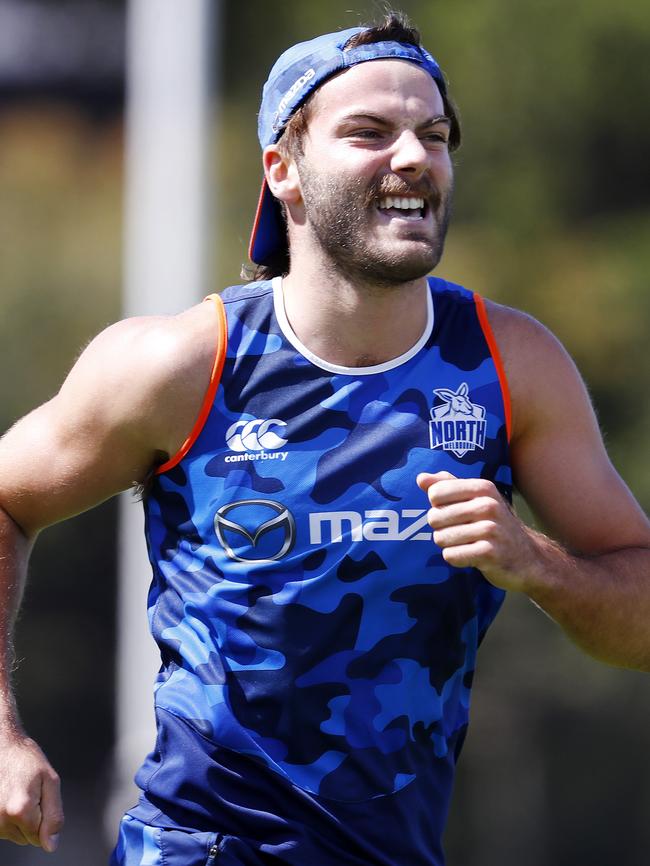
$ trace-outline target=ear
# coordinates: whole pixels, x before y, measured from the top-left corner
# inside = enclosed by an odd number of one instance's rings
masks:
[[[447,402],[451,402],[452,398],[457,396],[456,393],[448,389],[440,388],[442,389],[433,389],[436,396],[440,397],[443,401]]]
[[[268,145],[263,152],[263,165],[267,184],[272,194],[278,199],[286,204],[294,204],[301,201],[301,193],[299,176],[295,162],[282,156],[276,145]]]

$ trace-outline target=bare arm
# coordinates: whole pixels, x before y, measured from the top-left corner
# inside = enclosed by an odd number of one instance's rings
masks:
[[[491,483],[478,479],[463,481],[444,475],[419,477],[418,484],[427,491],[431,505],[430,522],[446,559],[453,564],[476,566],[495,586],[525,592],[565,629],[569,636],[589,653],[612,664],[650,670],[650,524],[608,459],[586,390],[570,358],[554,337],[530,317],[490,304],[490,319],[503,355],[513,402],[513,429],[511,455],[515,483],[542,525],[556,541],[523,525],[501,499]]]
[[[30,549],[41,528],[81,512],[144,479],[154,466],[176,452],[193,426],[207,386],[215,350],[215,315],[206,304],[175,318],[128,320],[106,330],[90,344],[68,376],[57,396],[22,419],[0,441],[0,838],[54,850],[63,819],[58,777],[37,745],[23,731],[11,690],[11,632],[22,594]]]
[[[63,822],[59,778],[47,762],[39,747],[22,730],[11,689],[11,668],[13,661],[11,633],[23,589],[28,556],[31,545],[20,529],[4,510],[0,510],[0,592],[4,601],[0,608],[0,630],[3,640],[0,656],[0,804],[0,836],[21,845],[39,845],[49,852],[55,851]]]

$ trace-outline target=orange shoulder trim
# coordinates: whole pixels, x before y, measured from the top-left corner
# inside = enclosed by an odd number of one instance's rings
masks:
[[[210,379],[197,419],[188,437],[175,455],[156,469],[156,475],[161,474],[176,466],[186,455],[196,441],[204,426],[215,398],[216,392],[220,382],[227,349],[227,329],[225,309],[219,294],[211,294],[204,299],[214,301],[217,312],[218,322],[218,336],[217,347]]]
[[[493,359],[499,380],[503,401],[508,442],[510,442],[511,436],[511,401],[509,388],[500,352],[490,324],[488,318],[484,300],[480,295],[475,293],[473,295],[480,324]]]

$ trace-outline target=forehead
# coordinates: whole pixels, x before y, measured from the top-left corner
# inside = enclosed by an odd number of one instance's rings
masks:
[[[334,116],[341,114],[387,111],[422,113],[429,117],[444,114],[444,104],[438,87],[431,75],[415,63],[399,59],[380,59],[360,63],[336,75],[324,83],[312,97],[311,113],[312,118]]]

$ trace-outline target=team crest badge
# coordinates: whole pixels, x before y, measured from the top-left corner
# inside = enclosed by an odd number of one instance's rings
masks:
[[[430,434],[430,447],[451,452],[460,458],[470,451],[484,448],[485,444],[487,423],[485,419],[486,409],[470,401],[468,385],[463,382],[457,391],[442,388],[434,390],[434,394],[443,402],[430,410],[432,420],[429,422]]]

